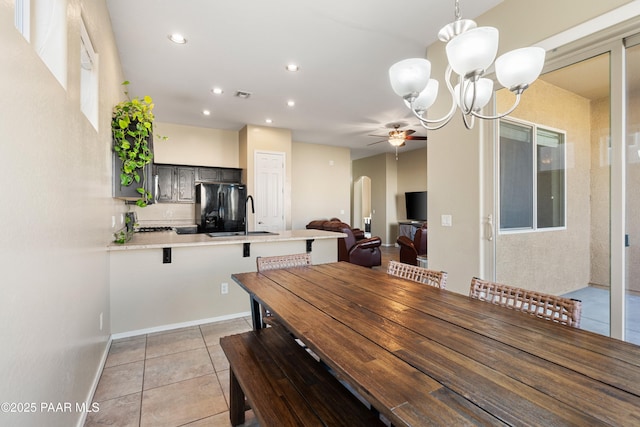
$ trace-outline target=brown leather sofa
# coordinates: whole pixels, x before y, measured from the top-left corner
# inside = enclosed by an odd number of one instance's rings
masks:
[[[412,265],[418,265],[417,258],[419,256],[425,256],[427,253],[427,227],[426,224],[416,230],[413,240],[406,236],[398,236],[397,242],[400,247],[400,262]]]
[[[367,267],[381,266],[381,253],[380,251],[381,241],[380,237],[365,238],[364,231],[356,228],[352,229],[349,225],[336,218],[329,220],[315,220],[306,225],[306,229],[320,229],[328,231],[340,232],[345,233],[347,237],[337,239],[338,251],[338,260],[348,262]]]

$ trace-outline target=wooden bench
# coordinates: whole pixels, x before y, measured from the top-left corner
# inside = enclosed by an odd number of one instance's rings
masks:
[[[377,414],[369,409],[342,385],[326,368],[322,363],[318,362],[303,349],[283,327],[276,326],[220,338],[220,344],[230,364],[230,422],[234,426],[244,423],[247,404],[253,411],[261,427],[276,426],[384,426]]]

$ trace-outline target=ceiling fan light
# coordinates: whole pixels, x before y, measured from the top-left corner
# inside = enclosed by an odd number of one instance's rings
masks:
[[[492,27],[478,27],[467,31],[455,37],[446,44],[446,52],[449,63],[454,71],[462,77],[479,70],[484,71],[493,63],[497,53],[499,37],[499,33],[497,29]]]
[[[534,82],[540,74],[544,65],[545,55],[544,49],[537,47],[529,47],[510,51],[500,56],[496,61],[495,66],[497,79],[504,87],[509,88],[527,86]]]
[[[398,62],[392,65],[389,70],[389,77],[392,88],[396,94],[404,98],[411,97],[415,97],[425,89],[430,78],[431,64],[428,60],[421,58],[410,58]]]
[[[388,141],[392,146],[397,147],[401,146],[404,142],[405,141],[404,134],[402,133],[397,133],[399,134],[390,135]]]
[[[463,84],[466,89],[464,93],[465,97],[464,101],[465,105],[464,110],[469,110],[478,111],[488,104],[493,92],[493,80],[485,78],[481,78],[476,82],[475,89],[477,92],[475,102],[473,104],[473,99],[474,91],[473,82],[469,80],[465,80]],[[457,104],[461,109],[460,102],[461,99],[460,94],[460,84],[457,84],[454,89]]]
[[[413,109],[420,114],[421,114],[431,107],[434,103],[438,95],[439,83],[436,79],[429,79],[426,87],[418,96],[413,102]]]

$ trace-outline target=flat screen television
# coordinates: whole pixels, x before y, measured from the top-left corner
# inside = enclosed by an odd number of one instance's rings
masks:
[[[408,220],[421,221],[427,221],[427,191],[420,191],[418,192],[405,192],[406,214]]]

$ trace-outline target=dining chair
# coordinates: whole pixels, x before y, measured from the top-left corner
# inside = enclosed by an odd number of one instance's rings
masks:
[[[545,319],[569,326],[579,328],[580,324],[582,304],[580,300],[567,298],[488,281],[474,277],[471,282],[469,296],[472,298],[530,314]]]
[[[388,274],[417,282],[422,283],[442,289],[445,289],[446,285],[447,273],[443,271],[432,270],[417,266],[407,264],[392,260],[388,262],[387,272]]]
[[[268,270],[296,267],[311,265],[311,253],[301,253],[297,254],[265,257],[259,256],[256,258],[257,266],[257,271],[260,272]]]
[[[260,272],[271,270],[306,266],[311,265],[311,253],[301,253],[296,254],[277,256],[272,256],[264,257],[260,256],[256,257],[257,271]],[[261,306],[261,315],[264,323],[268,325],[272,325],[276,323],[272,317],[272,314],[268,310]]]

